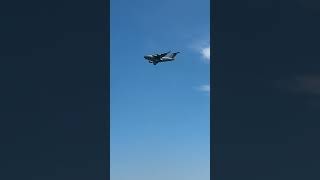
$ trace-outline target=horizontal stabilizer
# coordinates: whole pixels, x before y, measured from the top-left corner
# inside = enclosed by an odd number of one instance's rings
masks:
[[[172,53],[169,57],[173,58],[179,53],[181,52],[174,52],[176,53]]]

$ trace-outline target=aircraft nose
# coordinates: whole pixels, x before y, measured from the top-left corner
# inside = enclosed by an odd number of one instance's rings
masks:
[[[145,59],[148,59],[150,57],[148,56],[144,56]]]

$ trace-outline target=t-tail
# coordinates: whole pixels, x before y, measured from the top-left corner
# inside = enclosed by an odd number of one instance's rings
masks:
[[[179,53],[181,52],[174,52],[176,53],[172,53],[172,54],[168,56],[171,58],[175,58],[175,56]]]

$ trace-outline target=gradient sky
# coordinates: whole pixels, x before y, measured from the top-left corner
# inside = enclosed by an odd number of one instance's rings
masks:
[[[209,0],[192,1],[174,0],[155,1],[139,0],[134,1],[128,0],[111,0],[111,83],[111,145],[111,180],[118,180],[130,179],[137,180],[174,180],[178,179],[191,180],[208,180],[210,176],[209,169],[209,135],[210,107],[208,86],[210,81],[209,52],[210,13]],[[181,51],[174,62],[161,63],[155,66],[143,59],[143,55],[168,51]]]

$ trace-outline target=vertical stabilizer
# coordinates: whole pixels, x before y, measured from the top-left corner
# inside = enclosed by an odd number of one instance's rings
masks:
[[[179,53],[181,52],[176,52],[174,53],[173,53],[168,57],[175,58],[175,56]]]

